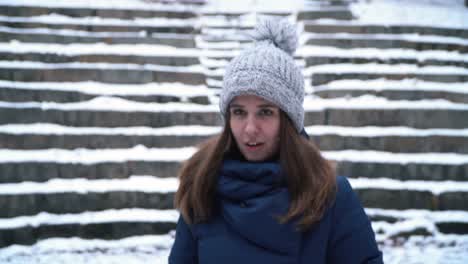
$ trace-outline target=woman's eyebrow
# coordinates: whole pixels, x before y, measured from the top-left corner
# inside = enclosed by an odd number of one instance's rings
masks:
[[[236,107],[237,108],[244,108],[244,106],[243,105],[235,104],[236,103],[232,104],[231,103],[230,108]]]
[[[259,107],[266,108],[276,108],[276,106],[272,104],[263,104],[256,106],[258,107],[261,108]]]

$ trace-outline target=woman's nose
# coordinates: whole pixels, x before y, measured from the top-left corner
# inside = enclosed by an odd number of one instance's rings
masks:
[[[251,116],[246,119],[245,130],[244,129],[245,133],[252,135],[250,134],[256,134],[258,131],[258,126],[257,121],[254,116]]]

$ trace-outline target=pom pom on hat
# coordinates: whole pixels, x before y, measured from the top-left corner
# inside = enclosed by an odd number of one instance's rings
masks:
[[[250,36],[257,42],[267,41],[273,43],[274,45],[292,56],[296,50],[298,45],[298,37],[296,27],[285,19],[263,19],[258,22],[254,32]]]

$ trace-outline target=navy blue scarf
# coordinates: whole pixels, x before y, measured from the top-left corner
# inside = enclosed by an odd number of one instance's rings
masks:
[[[290,222],[283,224],[279,224],[278,217],[286,214],[289,207],[289,195],[281,169],[279,164],[275,162],[254,163],[250,162],[226,159],[220,169],[217,189],[220,202],[221,215],[233,230],[252,243],[277,254],[295,256],[299,253],[301,233],[297,230],[294,222]]]

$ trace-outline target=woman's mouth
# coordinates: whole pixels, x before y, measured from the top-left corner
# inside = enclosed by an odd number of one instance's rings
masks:
[[[262,145],[263,146],[264,143],[260,143],[257,142],[253,143],[248,143],[244,144],[246,145],[247,150],[251,150],[251,151],[259,149]]]

